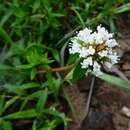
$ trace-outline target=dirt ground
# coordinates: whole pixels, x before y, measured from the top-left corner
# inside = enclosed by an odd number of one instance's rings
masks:
[[[86,106],[87,98],[91,81],[91,77],[86,77],[72,86],[69,86],[64,89],[69,93],[77,115],[75,123],[74,121],[70,122],[69,129],[70,130],[130,130],[130,128],[128,128],[130,124],[130,113],[130,90],[124,90],[105,82],[98,79],[96,79],[94,87],[94,89],[90,106],[90,110],[88,116],[84,118],[84,113]],[[117,41],[119,42],[120,46],[117,50],[121,58],[121,59],[118,66],[117,67],[119,71],[120,72],[121,72],[130,79],[130,14],[123,14],[119,19],[117,23],[119,28],[117,36]],[[70,115],[71,117],[71,112]]]

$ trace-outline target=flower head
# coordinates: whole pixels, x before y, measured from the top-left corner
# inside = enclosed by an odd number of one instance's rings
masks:
[[[110,68],[115,64],[118,62],[119,58],[117,55],[116,50],[115,52],[114,47],[118,46],[118,44],[114,38],[113,39],[113,34],[108,32],[104,27],[98,26],[97,27],[97,31],[94,32],[90,29],[86,28],[82,30],[80,30],[77,34],[77,36],[73,37],[70,44],[71,45],[69,49],[70,54],[79,54],[79,58],[81,58],[81,68],[84,68],[89,69],[95,73],[98,76],[102,74],[101,67],[102,66],[106,66],[104,67]]]

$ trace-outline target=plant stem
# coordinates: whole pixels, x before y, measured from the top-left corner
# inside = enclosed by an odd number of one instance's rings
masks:
[[[64,72],[71,69],[74,65],[75,64],[70,64],[72,65],[68,65],[63,67],[55,68],[53,68],[46,70],[43,69],[38,71],[39,74],[49,72],[49,71],[52,72]]]
[[[83,117],[87,117],[89,112],[90,104],[92,96],[94,85],[95,80],[95,76],[93,77],[92,78],[92,79],[89,92],[86,106],[85,111],[85,116]]]

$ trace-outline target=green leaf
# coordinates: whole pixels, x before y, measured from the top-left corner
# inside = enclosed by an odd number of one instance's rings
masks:
[[[37,72],[36,68],[33,68],[31,71],[31,80],[33,80],[36,76]]]
[[[40,129],[41,130],[51,130],[53,129],[49,126],[46,126]]]
[[[37,9],[40,8],[40,1],[42,0],[35,0],[33,7],[33,12],[36,12]]]
[[[39,97],[38,104],[37,102],[36,109],[38,113],[38,115],[41,115],[42,111],[43,112],[45,104],[47,99],[48,93],[47,89],[44,91],[42,91],[40,96]]]
[[[68,94],[65,90],[63,90],[64,96],[64,97],[67,101],[73,115],[74,120],[76,121],[77,118],[78,120],[77,115],[77,114],[74,107],[72,102]]]
[[[8,92],[15,93],[19,95],[22,95],[26,92],[23,90],[18,88],[20,87],[18,85],[6,84],[4,86],[5,90],[6,88]]]
[[[130,120],[128,123],[128,130],[130,130]]]
[[[117,31],[116,28],[114,21],[114,18],[111,16],[108,20],[110,27],[112,32],[116,32]]]
[[[25,108],[28,102],[29,98],[27,98],[29,97],[25,98],[21,104],[19,111],[22,111],[24,108],[24,106]]]
[[[59,54],[57,50],[52,49],[52,53],[54,58],[55,58],[56,61],[60,62],[60,59]]]
[[[78,54],[74,54],[76,55],[70,55],[68,60],[67,63],[68,64],[74,64],[75,62],[78,58]]]
[[[46,109],[44,112],[48,114],[53,115],[55,117],[57,117],[61,119],[61,122],[63,122],[66,129],[67,127],[67,121],[64,113],[59,112],[54,108],[49,108],[51,109]]]
[[[4,107],[4,111],[14,103],[15,103],[18,98],[19,97],[15,96],[14,97],[10,99],[7,101],[6,102]]]
[[[41,95],[43,91],[44,90],[39,90],[35,92],[30,95],[29,94],[29,98],[39,98]]]
[[[32,130],[37,130],[36,123],[37,125],[37,121],[34,121],[32,126]]]
[[[41,19],[45,17],[45,14],[36,14],[31,16],[31,21],[35,21]]]
[[[17,69],[30,69],[34,67],[36,65],[32,64],[24,64],[16,66]]]
[[[125,4],[117,8],[115,8],[114,13],[117,14],[123,13],[127,11],[130,11],[130,3],[126,3],[128,4]]]
[[[35,82],[30,82],[32,83],[26,83],[18,85],[8,84],[5,85],[6,88],[10,89],[14,89],[23,90],[37,87],[40,87],[40,84]]]
[[[19,94],[17,95],[22,95],[26,93],[26,91],[24,90],[35,88],[40,87],[40,84],[33,82],[32,83],[18,84],[5,84],[4,87],[5,88],[10,92],[13,92]]]
[[[17,7],[20,7],[20,5],[18,1],[19,0],[13,0],[13,5]]]
[[[4,39],[2,40],[5,40],[5,43],[14,44],[14,43],[6,31],[1,27],[0,28],[0,37]]]
[[[72,9],[75,13],[76,14],[78,19],[79,19],[82,26],[83,27],[85,27],[85,24],[83,19],[79,12],[77,11],[75,7],[72,7]]]
[[[35,110],[36,109],[31,109],[29,110],[21,111],[13,113],[10,114],[3,117],[3,119],[22,119],[29,118],[33,118],[37,116],[37,114]]]
[[[12,14],[12,11],[8,10],[7,10],[6,14],[2,17],[0,22],[0,26],[3,26],[7,21]]]
[[[85,77],[85,73],[88,71],[86,69],[82,69],[80,65],[81,64],[77,64],[74,70],[73,75],[73,80],[75,81],[81,79],[84,75]]]
[[[20,43],[23,42],[23,38],[22,41],[20,42],[17,42],[17,44],[13,44],[10,48],[10,51],[12,52],[12,56],[13,55],[23,56],[25,53],[25,47],[23,43]]]
[[[51,73],[49,73],[45,76],[47,77],[47,81],[49,88],[54,94],[56,96],[58,96],[60,88],[62,83],[60,75],[59,77],[58,75],[57,79],[53,77]]]
[[[73,79],[74,67],[65,77],[64,79],[67,80],[72,80]]]
[[[12,9],[13,13],[16,17],[21,18],[25,17],[27,13],[28,12],[26,12],[21,8],[18,7],[14,5],[13,4]]]
[[[9,122],[5,122],[4,120],[3,125],[3,129],[6,130],[12,130],[12,124]]]
[[[3,111],[4,113],[4,109],[5,99],[4,98],[0,98],[0,115],[1,115]],[[1,96],[1,95],[0,94],[0,96]]]
[[[130,89],[130,83],[128,81],[120,79],[120,78],[107,74],[104,73],[103,75],[99,76],[99,78],[108,82],[119,87],[127,89]]]
[[[53,87],[55,92],[55,95],[58,96],[59,95],[59,91],[62,83],[61,78],[56,78],[58,79],[54,79],[53,83],[54,81],[54,83]]]
[[[13,68],[11,66],[4,64],[0,64],[0,71],[5,70],[12,70]]]
[[[52,13],[53,17],[63,17],[64,15],[65,14],[57,13],[53,13],[53,15]]]

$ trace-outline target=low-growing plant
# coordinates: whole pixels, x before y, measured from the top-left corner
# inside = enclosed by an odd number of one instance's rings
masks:
[[[68,42],[70,42],[70,37],[74,35],[76,31],[86,26],[94,28],[100,23],[105,25],[113,31],[115,31],[116,27],[115,20],[120,13],[130,10],[130,6],[127,0],[110,0],[108,3],[104,0],[97,0],[65,1],[57,0],[53,1],[49,0],[34,0],[36,1],[28,0],[0,0],[0,58],[0,122],[0,130],[25,129],[26,125],[29,129],[36,130],[48,130],[67,129],[67,124],[70,119],[66,115],[67,111],[66,109],[67,103],[74,114],[73,107],[67,94],[63,89],[66,82],[71,80],[75,81],[83,77],[86,71],[81,68],[79,62],[79,58],[77,61],[77,55],[70,56],[67,50]],[[115,84],[122,87],[129,88],[129,82],[107,74],[102,74],[99,78]]]

